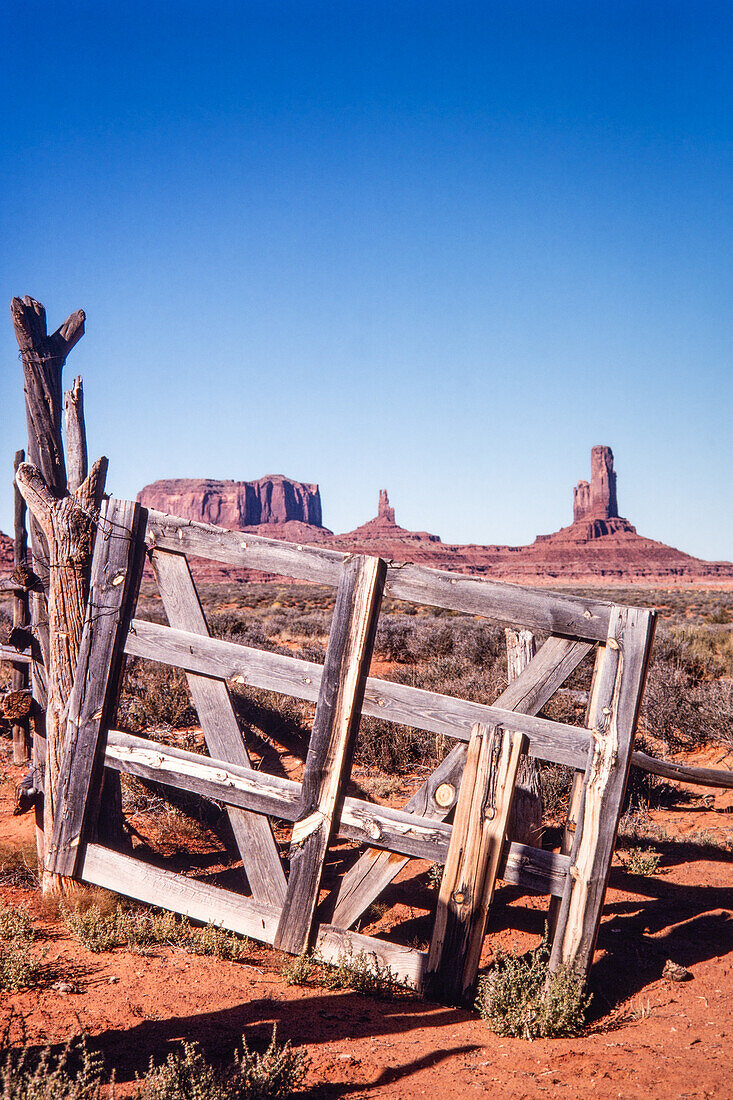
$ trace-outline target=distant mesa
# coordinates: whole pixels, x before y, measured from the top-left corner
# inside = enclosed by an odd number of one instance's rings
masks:
[[[666,545],[639,535],[629,520],[619,515],[614,455],[609,446],[592,447],[590,480],[580,480],[573,489],[573,522],[550,535],[539,535],[529,546],[444,544],[438,535],[399,527],[386,488],[379,491],[377,515],[351,532],[335,535],[323,526],[319,485],[298,482],[281,475],[271,475],[252,482],[178,479],[158,481],[144,488],[137,498],[143,505],[194,520],[290,541],[316,544],[344,551],[377,555],[389,560],[413,562],[522,583],[585,582],[692,583],[733,581],[733,565],[729,562],[705,562]]]
[[[243,530],[263,525],[282,525],[295,523],[323,531],[321,500],[318,485],[298,482],[281,475],[268,475],[253,481],[244,481],[201,479],[167,479],[157,481],[143,488],[137,499],[144,506],[192,520],[234,529]]]

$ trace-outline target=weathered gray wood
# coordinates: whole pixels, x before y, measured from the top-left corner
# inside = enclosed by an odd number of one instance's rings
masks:
[[[570,863],[569,856],[517,843],[512,841],[505,846],[497,878],[508,884],[519,886],[526,890],[558,897],[562,896]]]
[[[367,678],[362,713],[467,741],[475,721],[505,725],[528,736],[531,755],[572,766],[585,764],[589,741],[585,728],[539,718],[497,705],[503,701],[504,694],[493,707],[375,678]],[[311,701],[317,701],[323,674],[323,666],[296,658],[201,636],[136,619],[126,642],[126,653],[170,664],[190,672],[275,691]],[[587,651],[587,643],[571,643],[578,652]],[[532,665],[534,672],[541,676],[541,670]]]
[[[64,395],[64,422],[65,426],[67,478],[69,492],[73,493],[88,476],[88,462],[83,400],[83,382],[81,377],[76,377],[70,389]]]
[[[299,818],[302,787],[299,783],[250,768],[238,767],[224,760],[210,758],[116,731],[109,731],[104,764],[120,771],[262,814],[269,814],[291,823]],[[339,824],[339,836],[348,837],[435,861],[443,861],[448,849],[450,826],[346,796]]]
[[[30,650],[26,650],[20,651],[9,645],[0,645],[0,660],[10,661],[14,664],[27,665],[31,663],[33,659]]]
[[[678,764],[674,762],[660,760],[640,751],[633,751],[631,761],[633,765],[645,771],[659,776],[688,784],[726,789],[733,789],[733,772],[720,769],[710,769]]]
[[[300,798],[300,783],[256,770],[238,767],[226,761],[206,757],[115,730],[109,730],[104,766],[228,804],[275,816],[287,821],[296,820]],[[339,823],[338,835],[402,854],[441,863],[445,862],[452,827],[434,818],[427,818],[346,796]],[[505,849],[500,875],[503,880],[542,893],[561,894],[569,858],[513,842]]]
[[[477,724],[473,729],[456,808],[450,846],[441,882],[426,970],[425,987],[429,997],[453,1003],[466,1000],[473,993],[487,921],[504,844],[523,741],[522,735],[512,735]]]
[[[387,564],[380,559],[355,556],[344,564],[342,578],[339,584],[312,733],[304,769],[299,820],[294,824],[290,850],[290,870],[287,894],[275,939],[276,946],[297,954],[307,948],[311,940],[315,912],[327,846],[336,829],[359,722],[364,689],[375,636]]]
[[[592,698],[593,747],[587,770],[581,812],[572,852],[567,888],[561,904],[550,960],[551,968],[563,963],[573,966],[585,978],[591,965],[630,763],[635,729],[655,626],[655,612],[636,608],[613,608],[603,661],[598,670]]]
[[[28,555],[26,521],[26,504],[16,485],[14,483],[14,569],[16,573],[27,564]],[[17,765],[25,763],[30,759],[32,748],[30,733],[30,723],[28,719],[20,719],[12,725],[13,751],[13,762]],[[20,585],[13,593],[13,630],[27,630],[30,624],[30,612],[27,592]],[[11,687],[14,692],[25,691],[30,683],[29,656],[22,659],[14,661],[11,677]],[[14,474],[25,459],[24,450],[19,450],[14,457]]]
[[[92,567],[92,582],[73,687],[70,699],[64,753],[59,775],[52,838],[46,857],[48,870],[64,875],[75,876],[84,841],[96,824],[100,799],[105,734],[114,718],[124,657],[124,643],[143,568],[142,540],[138,536],[139,523],[144,522],[144,512],[137,503],[112,499],[102,505]]]
[[[541,709],[592,648],[591,644],[550,637],[528,667],[512,682],[496,701],[503,708],[518,713],[535,713]],[[351,926],[389,884],[408,861],[400,856],[371,849],[365,852],[341,880],[332,922],[345,928]],[[465,744],[456,746],[409,801],[404,809],[424,816],[444,819],[455,804],[465,758]]]
[[[508,625],[519,625],[532,629],[594,641],[605,636],[611,604],[604,601],[587,599],[503,582],[491,581],[483,577],[468,576],[412,564],[392,564],[389,568],[385,592],[393,598],[480,615]]]
[[[120,893],[146,903],[160,906],[201,922],[212,923],[261,942],[273,943],[279,911],[276,907],[158,868],[94,843],[86,845],[80,871],[84,882]],[[344,958],[355,957],[363,953],[367,963],[389,966],[396,978],[419,988],[424,968],[425,953],[373,937],[364,936],[322,924],[317,928],[317,954],[325,961],[337,964]]]
[[[46,666],[48,681],[48,700],[46,712],[46,765],[44,811],[44,834],[47,844],[52,834],[55,809],[55,793],[64,746],[67,707],[73,683],[85,615],[97,516],[104,489],[107,466],[106,457],[97,461],[88,477],[72,494],[57,498],[45,482],[39,469],[27,463],[20,464],[16,474],[16,484],[45,536],[49,552],[48,624],[49,628],[48,656]],[[54,889],[54,882],[44,879],[44,890]]]
[[[227,812],[253,896],[281,906],[286,895],[286,880],[270,823],[266,818],[232,807]],[[187,673],[188,684],[210,754],[244,767],[250,766],[251,761],[243,739],[226,684],[219,679]],[[199,635],[208,640],[208,627],[186,559],[183,555],[155,550],[149,555],[166,613],[172,627],[185,629],[191,635]]]
[[[165,908],[205,923],[213,923],[262,942],[273,943],[279,910],[275,907],[149,864],[130,856],[119,853],[95,843],[88,843],[85,848],[80,867],[80,877],[83,881],[147,903]]]
[[[363,935],[325,924],[320,924],[317,931],[316,954],[325,961],[337,965],[344,961],[363,955],[368,966],[373,969],[375,962],[380,968],[388,967],[395,978],[419,992],[422,988],[427,955],[425,951],[389,942],[377,937]]]
[[[508,835],[518,842],[532,846],[539,845],[542,834],[542,805],[539,766],[534,758],[523,753],[520,763],[508,831]],[[505,633],[507,656],[507,678],[510,683],[528,666],[536,654],[536,642],[533,634],[527,630],[520,631],[507,627]]]
[[[409,564],[390,563],[388,567],[385,592],[395,598],[477,614],[503,622],[594,641],[605,638],[611,603],[536,589]],[[147,538],[149,545],[224,562],[246,568],[276,573],[331,585],[337,584],[342,563],[348,555],[318,547],[300,546],[197,523],[150,510]]]

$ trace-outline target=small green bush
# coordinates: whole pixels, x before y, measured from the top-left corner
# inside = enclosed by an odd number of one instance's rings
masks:
[[[236,961],[243,957],[247,949],[249,942],[246,937],[242,937],[211,923],[199,929],[189,926],[188,936],[184,946],[186,950],[193,954],[203,956],[212,956],[224,961]]]
[[[650,848],[635,848],[629,855],[626,863],[626,867],[629,872],[636,875],[649,876],[653,875],[657,870],[661,859],[661,855]]]
[[[574,969],[563,965],[551,972],[548,968],[549,950],[544,941],[537,949],[525,956],[520,957],[502,953],[498,954],[492,972],[479,982],[476,1007],[481,1017],[496,1034],[526,1039],[549,1038],[579,1035],[583,1029],[585,1014],[591,998],[583,998],[583,981]]]
[[[85,908],[78,906],[71,908],[64,904],[60,906],[60,915],[66,926],[74,937],[91,952],[98,953],[109,951],[121,944],[118,916],[120,908],[110,911],[103,911],[96,902]]]
[[[349,989],[361,994],[388,999],[404,995],[409,988],[397,978],[388,965],[382,965],[373,954],[370,958],[362,951],[357,954],[341,954],[336,964],[330,964],[318,959],[319,971],[318,984],[330,990]]]

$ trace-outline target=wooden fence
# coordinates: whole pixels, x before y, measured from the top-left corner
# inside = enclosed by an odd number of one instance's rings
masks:
[[[472,995],[496,880],[548,895],[554,899],[551,967],[568,962],[586,977],[592,958],[625,787],[655,620],[655,612],[369,557],[286,543],[182,520],[115,498],[103,505],[93,563],[91,591],[69,712],[65,752],[60,773],[47,869],[226,927],[296,954],[314,945],[326,960],[361,951],[432,997],[456,1002]],[[549,634],[537,654],[491,706],[368,676],[383,592],[396,599],[460,611]],[[104,767],[216,799],[226,805],[251,895],[229,891],[151,865],[98,843],[96,829]],[[335,587],[335,609],[323,665],[210,637],[187,558],[204,558]],[[401,811],[345,795],[361,713],[450,737],[455,746]],[[194,754],[113,729],[125,653],[165,663],[185,671],[210,756]],[[301,783],[254,770],[230,700],[228,683],[244,684],[315,702],[315,716]],[[524,754],[573,767],[577,780],[564,852],[555,854],[506,837],[519,760]],[[445,864],[429,950],[417,950],[350,930],[412,856]],[[585,726],[575,726],[538,716],[543,707],[592,650],[596,661]],[[338,836],[358,841],[365,850],[334,887],[328,924],[321,921],[318,902],[328,844]],[[133,618],[146,553],[153,567],[169,626]],[[293,823],[286,876],[269,818]]]

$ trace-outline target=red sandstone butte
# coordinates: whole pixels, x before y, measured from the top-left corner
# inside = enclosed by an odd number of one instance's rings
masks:
[[[281,475],[268,475],[251,482],[207,479],[169,479],[157,481],[143,488],[136,499],[144,506],[193,520],[239,530],[261,525],[282,525],[294,522],[322,529],[322,512],[319,485],[298,482]]]

